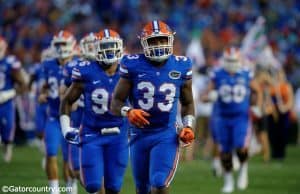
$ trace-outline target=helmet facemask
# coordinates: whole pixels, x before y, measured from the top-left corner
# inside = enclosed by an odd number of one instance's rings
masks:
[[[151,61],[160,62],[164,61],[169,58],[170,54],[171,56],[173,52],[173,44],[174,38],[173,34],[168,35],[158,34],[159,35],[154,34],[153,35],[141,38],[141,42],[144,52],[145,56],[151,60]]]
[[[114,38],[110,37],[111,38],[105,38],[96,41],[96,59],[97,61],[102,62],[107,65],[111,65],[117,62],[122,58],[123,54],[123,42],[122,40],[118,38]]]
[[[240,71],[241,66],[241,62],[239,58],[224,58],[223,61],[224,68],[229,72],[232,73],[236,73],[239,69]]]

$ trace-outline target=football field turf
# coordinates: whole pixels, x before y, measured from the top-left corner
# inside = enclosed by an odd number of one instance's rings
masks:
[[[235,191],[234,194],[300,194],[300,147],[293,146],[288,148],[288,157],[284,163],[271,162],[267,164],[262,162],[260,157],[255,157],[250,160],[249,172],[250,176],[250,184],[248,190],[242,192],[240,191]],[[4,164],[1,154],[0,169],[0,187],[5,185],[22,186],[46,186],[47,183],[45,174],[41,167],[41,155],[37,149],[38,148],[25,147],[16,147],[12,162],[9,164]],[[176,175],[172,183],[171,194],[219,194],[222,183],[222,179],[213,177],[210,164],[210,162],[199,159],[191,162],[181,162],[179,163]],[[135,194],[130,168],[128,168],[124,182],[124,184],[121,194]],[[85,193],[81,187],[80,189],[80,193]]]

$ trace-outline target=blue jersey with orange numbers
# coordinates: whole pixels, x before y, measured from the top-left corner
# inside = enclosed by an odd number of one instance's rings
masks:
[[[61,83],[62,85],[63,79],[63,65],[60,65],[57,59],[52,59],[43,62],[43,76],[45,80],[45,81],[49,87],[48,92],[48,97],[47,101],[48,105],[48,115],[51,117],[55,117],[56,119],[59,115],[59,107],[60,103],[59,90]]]
[[[2,91],[12,89],[14,88],[14,82],[12,76],[12,72],[20,69],[21,67],[21,63],[17,60],[15,56],[7,56],[0,60],[0,91]]]
[[[123,78],[130,80],[132,84],[132,88],[129,99],[133,108],[142,109],[150,114],[151,116],[147,118],[151,125],[144,126],[143,130],[157,130],[174,129],[176,122],[177,106],[180,95],[180,90],[183,84],[188,80],[192,78],[192,65],[191,60],[186,57],[171,55],[163,66],[159,67],[154,66],[142,53],[138,55],[132,55],[124,56],[121,62],[120,73]]]
[[[250,104],[250,95],[251,91],[250,87],[250,83],[253,77],[253,73],[249,70],[245,68],[240,70],[233,74],[231,74],[223,68],[221,68],[216,70],[211,73],[211,78],[214,83],[216,89],[218,93],[218,98],[216,102],[217,109],[219,114],[224,115],[232,115],[244,113],[248,113],[249,108]]]
[[[83,90],[84,98],[84,109],[83,118],[82,122],[83,126],[91,129],[100,130],[103,128],[107,128],[116,127],[123,125],[123,118],[118,116],[112,115],[109,109],[114,89],[120,77],[118,72],[111,76],[108,76],[104,70],[103,70],[98,62],[94,61],[82,61],[73,69],[72,76],[72,82],[82,82],[84,85],[84,92]]]

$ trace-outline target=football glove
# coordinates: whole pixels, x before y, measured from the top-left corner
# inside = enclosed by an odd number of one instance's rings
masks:
[[[75,145],[78,145],[79,143],[79,130],[74,128],[72,128],[72,130],[67,132],[65,135],[65,139],[66,139],[68,143]]]
[[[130,109],[127,113],[127,117],[130,123],[136,126],[137,127],[142,128],[146,125],[148,125],[151,123],[144,117],[149,117],[150,115],[150,114],[146,112],[141,109]]]
[[[182,141],[185,145],[186,146],[190,145],[194,140],[195,138],[194,132],[191,128],[187,127],[184,127],[179,133],[179,137],[180,141]]]

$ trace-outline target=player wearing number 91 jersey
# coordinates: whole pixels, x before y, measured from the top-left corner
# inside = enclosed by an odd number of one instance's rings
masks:
[[[208,96],[210,96],[211,100],[215,100],[215,106],[218,110],[217,116],[218,118],[218,125],[215,126],[217,140],[220,145],[221,157],[223,168],[225,169],[224,180],[224,185],[222,192],[228,193],[232,192],[234,188],[233,184],[232,167],[232,153],[233,149],[236,149],[238,157],[241,163],[240,174],[238,180],[238,189],[245,189],[248,183],[247,166],[247,147],[249,142],[250,134],[249,120],[250,98],[251,90],[255,91],[259,94],[257,85],[253,79],[253,73],[248,69],[242,67],[242,59],[237,48],[232,47],[225,50],[222,59],[223,66],[211,73],[211,78],[212,82],[208,88],[213,89]],[[258,99],[258,105],[261,101],[261,95]]]
[[[179,143],[176,131],[176,117],[178,100],[180,100],[182,107],[182,115],[184,118],[184,127],[179,133],[180,140],[187,144],[192,143],[194,136],[193,130],[194,116],[194,108],[191,84],[192,73],[191,68],[191,60],[183,56],[176,56],[172,54],[174,34],[166,24],[161,21],[154,20],[145,26],[141,35],[141,42],[144,49],[144,54],[132,55],[123,57],[120,68],[121,78],[115,90],[111,107],[113,114],[127,116],[130,122],[133,126],[130,136],[130,153],[134,178],[136,186],[137,194],[149,194],[151,189],[153,194],[159,193],[164,194],[168,193],[168,187],[175,173],[178,160],[178,149]],[[124,106],[128,96],[132,107]]]
[[[79,134],[80,139],[79,141],[80,147],[80,167],[82,183],[88,193],[94,193],[99,191],[102,186],[102,181],[104,178],[104,183],[105,193],[110,194],[116,194],[120,191],[125,171],[128,161],[128,155],[127,126],[126,121],[123,117],[111,115],[109,108],[114,88],[120,77],[118,70],[119,66],[118,61],[122,57],[123,49],[123,44],[119,34],[112,30],[106,29],[101,31],[97,34],[95,43],[96,47],[96,61],[82,61],[73,69],[72,76],[72,83],[61,103],[60,114],[60,119],[63,133],[66,139],[75,141]],[[75,130],[70,127],[70,112],[71,106],[78,98],[82,93],[84,96],[84,108],[81,128],[78,135]]]

